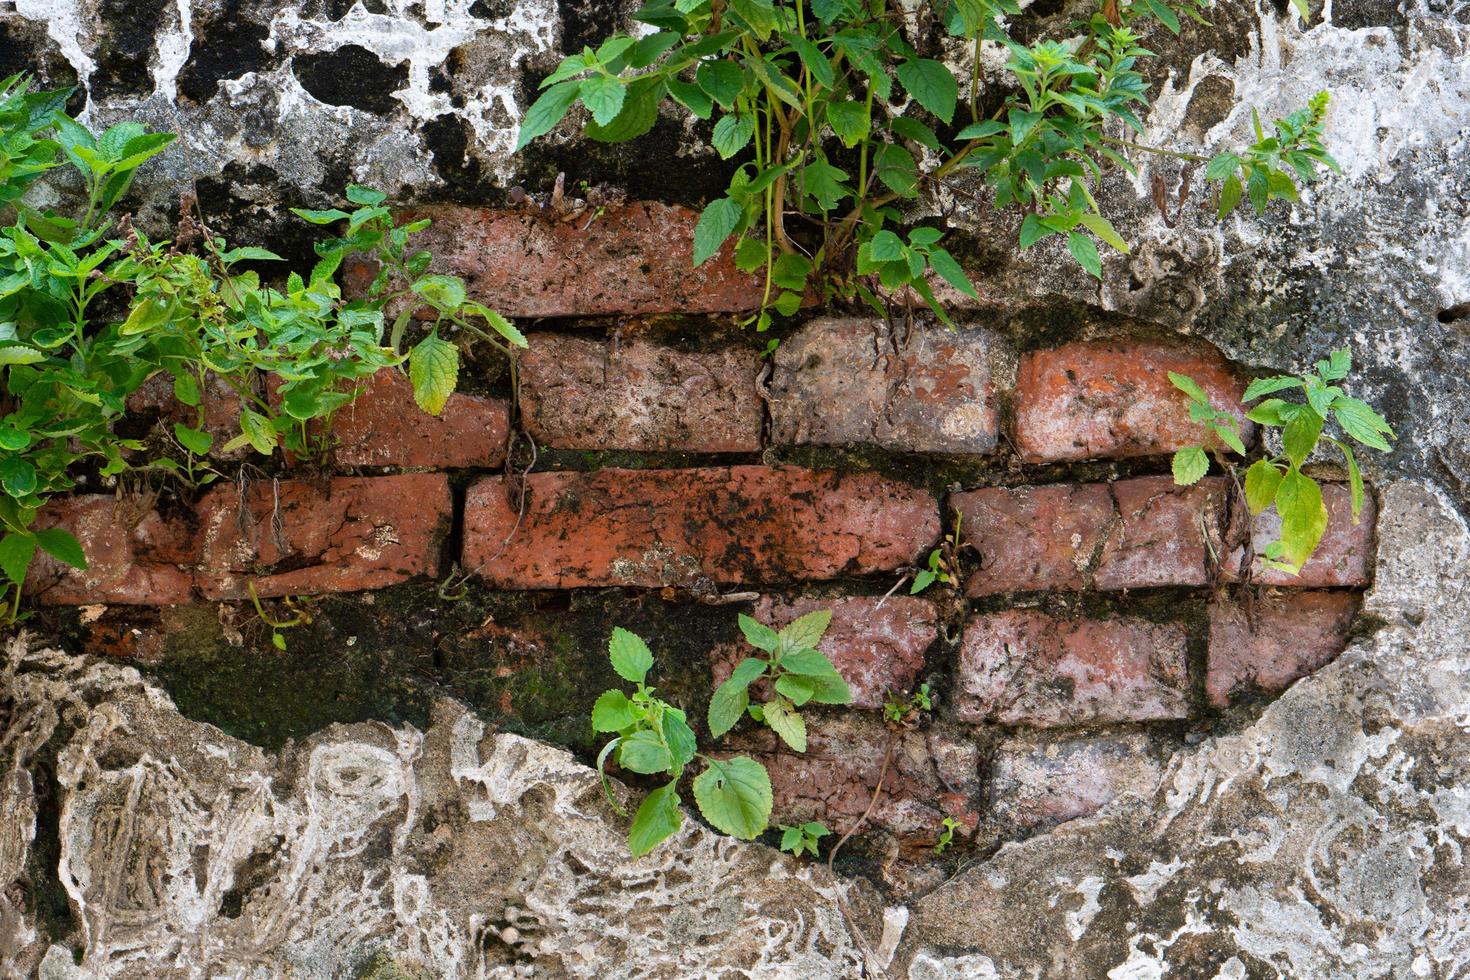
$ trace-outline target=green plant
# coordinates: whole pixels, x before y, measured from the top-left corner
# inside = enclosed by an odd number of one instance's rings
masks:
[[[924,683],[907,697],[890,692],[885,696],[884,709],[885,718],[889,723],[898,724],[911,722],[913,717],[933,710],[933,703],[929,684]]]
[[[1324,439],[1341,452],[1349,478],[1352,519],[1357,524],[1365,496],[1363,477],[1349,440],[1381,452],[1389,452],[1394,434],[1387,422],[1365,402],[1347,395],[1337,383],[1346,380],[1351,368],[1351,351],[1342,349],[1315,363],[1314,370],[1297,375],[1273,376],[1252,381],[1243,394],[1242,403],[1258,402],[1244,414],[1267,430],[1279,430],[1282,450],[1255,460],[1245,471],[1243,497],[1252,516],[1274,506],[1280,518],[1280,537],[1268,545],[1262,556],[1267,567],[1296,574],[1316,550],[1329,523],[1320,485],[1300,469]],[[1171,382],[1188,396],[1190,419],[1203,424],[1214,441],[1209,447],[1218,463],[1235,478],[1235,469],[1222,450],[1247,455],[1234,416],[1213,406],[1206,392],[1193,379],[1170,372]],[[1175,482],[1185,486],[1199,481],[1210,468],[1205,445],[1180,448],[1172,458]],[[1266,395],[1298,389],[1306,400],[1297,403]],[[1344,438],[1324,434],[1330,418]]]
[[[1306,108],[1274,121],[1275,135],[1266,136],[1257,113],[1253,109],[1252,118],[1256,141],[1240,153],[1223,152],[1211,159],[1206,170],[1206,179],[1221,182],[1217,217],[1224,219],[1244,198],[1248,198],[1256,214],[1264,214],[1270,200],[1279,199],[1298,201],[1299,197],[1296,180],[1311,184],[1317,179],[1319,166],[1340,173],[1340,167],[1326,150],[1322,140],[1329,95],[1326,91],[1315,94]]]
[[[694,263],[703,263],[734,237],[736,264],[765,274],[763,307],[748,321],[765,330],[775,313],[794,314],[809,289],[820,288],[829,299],[860,300],[885,313],[887,299],[915,292],[945,323],[950,320],[928,285],[931,273],[968,296],[978,295],[936,228],[914,228],[901,236],[901,206],[929,187],[970,194],[950,181],[961,171],[979,172],[998,206],[1021,211],[1020,247],[1064,235],[1069,253],[1091,276],[1102,276],[1098,241],[1125,253],[1128,249],[1091,192],[1107,166],[1133,169],[1118,150],[1132,148],[1206,162],[1198,156],[1134,144],[1109,132],[1124,127],[1143,131],[1134,110],[1149,103],[1138,63],[1153,54],[1139,43],[1149,21],[1178,34],[1181,14],[1199,21],[1207,0],[1102,0],[1073,40],[1020,43],[1009,34],[1007,18],[1021,14],[1017,0],[943,0],[932,7],[938,22],[970,50],[966,93],[947,64],[921,55],[902,31],[906,7],[883,0],[651,0],[633,16],[651,29],[641,37],[619,34],[566,58],[542,83],[542,93],[522,120],[518,148],[549,132],[579,101],[588,114],[584,133],[599,141],[628,141],[650,131],[666,99],[713,123],[712,145],[723,159],[742,158],[725,193],[704,208],[694,234]],[[1264,138],[1235,159],[1251,196],[1290,196],[1283,181],[1314,178],[1318,165],[1332,165],[1319,143],[1324,95],[1307,110],[1277,122],[1277,137]],[[980,84],[983,41],[1002,44],[1013,85],[982,118]],[[1219,156],[1211,172],[1231,196],[1240,180]]]
[[[760,763],[743,755],[723,760],[698,753],[696,736],[687,723],[684,712],[656,696],[656,690],[644,683],[655,659],[643,640],[625,629],[615,628],[609,642],[609,655],[615,673],[636,686],[631,696],[616,688],[603,693],[592,708],[593,731],[616,734],[599,753],[597,766],[607,797],[617,811],[626,816],[613,794],[604,769],[610,756],[626,771],[648,775],[670,775],[669,782],[649,792],[634,815],[627,840],[633,856],[644,855],[683,826],[678,784],[686,767],[697,758],[707,766],[692,782],[695,799],[703,816],[718,830],[742,839],[753,839],[767,828],[772,805],[772,792],[768,774]]]
[[[720,737],[733,728],[744,714],[771,728],[792,750],[805,752],[808,731],[798,708],[808,702],[838,705],[851,704],[851,690],[827,657],[815,649],[829,625],[831,614],[827,609],[805,614],[777,632],[742,613],[737,619],[744,638],[762,654],[742,660],[713,694],[708,709],[708,723],[712,737]],[[768,680],[769,694],[759,705],[750,702],[750,686],[762,678]]]
[[[942,856],[952,843],[955,830],[962,826],[960,822],[952,817],[946,816],[942,822],[942,829],[933,850],[934,854]]]
[[[253,580],[248,585],[249,594],[258,618],[272,629],[272,646],[285,653],[287,646],[284,631],[299,626],[312,624],[314,617],[313,607],[316,602],[315,598],[303,596],[295,597],[287,596],[281,602],[292,616],[288,619],[276,619],[266,613],[259,598]]]
[[[809,822],[798,826],[779,825],[779,829],[783,832],[779,848],[799,857],[804,851],[817,858],[820,839],[830,835],[831,831],[820,822]]]
[[[958,564],[960,544],[960,532],[963,515],[957,513],[954,528],[945,538],[940,548],[933,549],[927,559],[927,567],[918,570],[914,575],[914,581],[909,593],[914,596],[927,589],[936,581],[946,585],[952,585],[959,582],[960,576]]]

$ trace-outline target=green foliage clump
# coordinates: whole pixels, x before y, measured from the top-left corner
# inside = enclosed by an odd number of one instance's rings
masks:
[[[1381,452],[1389,452],[1394,434],[1387,422],[1368,404],[1347,394],[1337,383],[1345,380],[1351,369],[1351,351],[1342,348],[1314,365],[1314,370],[1297,375],[1273,376],[1252,381],[1243,394],[1242,403],[1257,402],[1244,414],[1268,430],[1279,430],[1282,452],[1257,459],[1246,470],[1242,492],[1251,515],[1258,515],[1274,506],[1281,520],[1280,537],[1268,545],[1262,556],[1267,567],[1296,575],[1317,548],[1327,528],[1329,517],[1319,483],[1300,469],[1324,439],[1340,451],[1348,473],[1353,523],[1358,522],[1366,493],[1362,473],[1348,440]],[[1170,372],[1171,382],[1188,396],[1190,419],[1202,424],[1218,444],[1210,447],[1223,468],[1235,472],[1221,449],[1243,456],[1247,454],[1234,415],[1213,406],[1207,393],[1192,379]],[[1186,486],[1198,482],[1209,470],[1209,457],[1203,445],[1179,449],[1173,457],[1174,482]],[[1268,395],[1298,389],[1306,399],[1299,403]],[[1343,439],[1325,434],[1329,418],[1335,422]]]
[[[14,223],[0,230],[0,397],[0,568],[6,617],[15,619],[26,575],[38,549],[74,567],[85,568],[85,555],[73,536],[59,529],[32,530],[37,512],[50,496],[72,490],[86,470],[111,483],[127,474],[176,479],[190,488],[205,485],[221,476],[208,461],[216,438],[204,427],[204,397],[212,382],[222,382],[241,399],[240,432],[221,447],[320,459],[330,448],[330,421],[375,372],[407,363],[418,405],[437,415],[456,385],[460,351],[444,332],[483,339],[508,355],[527,342],[505,318],[467,299],[463,281],[426,272],[431,256],[408,248],[409,237],[428,222],[395,227],[381,192],[350,184],[345,193],[354,210],[297,211],[307,222],[345,226],[345,234],[316,243],[317,261],[306,278],[294,271],[272,286],[242,265],[282,261],[258,246],[231,248],[200,225],[189,232],[199,242],[154,242],[114,213],[138,170],[175,139],[126,121],[96,135],[64,113],[67,92],[31,92],[24,76],[0,80],[0,202],[14,210]],[[194,410],[193,424],[175,422],[163,447],[117,433],[128,397],[156,374],[168,378],[177,401]],[[40,176],[58,166],[70,166],[80,178],[87,201],[74,215],[35,209],[25,193]],[[347,297],[335,278],[344,257],[367,252],[383,270],[363,297]],[[404,352],[405,333],[417,307],[434,313],[423,339]],[[391,308],[399,311],[389,332],[384,317]]]
[[[765,272],[763,308],[747,322],[768,328],[772,311],[790,316],[813,288],[832,298],[863,301],[883,313],[886,300],[912,289],[946,323],[949,319],[930,287],[930,273],[972,298],[978,293],[933,227],[898,234],[902,206],[928,189],[970,194],[949,182],[962,171],[978,172],[998,208],[1021,211],[1019,243],[1023,249],[1051,236],[1063,236],[1072,258],[1092,276],[1101,277],[1100,244],[1125,253],[1128,249],[1092,193],[1106,168],[1134,169],[1119,151],[1131,147],[1205,162],[1201,157],[1131,143],[1116,134],[1144,130],[1137,113],[1149,105],[1140,62],[1154,54],[1141,43],[1151,24],[1178,35],[1182,16],[1201,22],[1208,0],[1102,0],[1069,40],[1016,41],[1007,20],[1022,13],[1017,0],[942,0],[932,6],[940,25],[971,52],[961,80],[946,63],[923,56],[904,35],[905,6],[884,0],[649,0],[633,17],[651,29],[639,37],[619,33],[562,61],[522,120],[518,148],[547,133],[579,102],[587,112],[586,136],[606,142],[632,140],[650,131],[664,102],[671,101],[699,119],[713,120],[712,146],[724,160],[743,156],[724,195],[707,204],[694,231],[694,263],[705,262],[733,237],[738,267]],[[1217,156],[1207,176],[1222,183],[1221,216],[1246,194],[1260,211],[1267,199],[1296,197],[1294,179],[1314,180],[1319,166],[1336,167],[1319,141],[1326,94],[1276,124],[1276,136],[1267,138],[1257,120],[1257,142],[1243,153]],[[1011,86],[988,115],[981,111],[982,41],[1003,46]]]
[[[632,818],[628,841],[634,857],[646,854],[683,825],[678,786],[686,768],[697,759],[706,766],[691,784],[700,813],[714,828],[741,839],[752,840],[768,828],[773,794],[766,767],[747,756],[718,758],[699,753],[697,739],[682,710],[661,699],[645,682],[655,660],[645,641],[625,629],[613,629],[608,652],[615,673],[636,686],[631,695],[617,689],[604,692],[594,704],[591,719],[594,731],[615,734],[598,755],[597,764],[609,801],[622,814],[604,774],[609,758],[627,771],[645,775],[669,775],[669,781],[648,794]],[[851,704],[851,691],[828,659],[813,648],[827,628],[831,613],[825,610],[805,615],[778,632],[742,614],[740,628],[762,656],[745,659],[714,693],[707,712],[711,737],[722,737],[746,714],[772,728],[794,751],[805,752],[807,728],[798,708],[805,703]],[[790,838],[799,852],[809,838],[812,853],[825,828],[809,823]],[[770,680],[771,694],[760,704],[751,703],[749,687],[762,677]]]

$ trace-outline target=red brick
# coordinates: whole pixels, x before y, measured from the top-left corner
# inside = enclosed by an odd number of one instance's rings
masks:
[[[1167,453],[1184,446],[1200,444],[1205,436],[1202,426],[1189,420],[1186,396],[1173,387],[1166,374],[1170,371],[1194,377],[1219,409],[1230,411],[1245,424],[1247,438],[1255,431],[1239,408],[1244,386],[1223,356],[1171,342],[1113,340],[1072,343],[1056,349],[1027,353],[1021,358],[1016,389],[1015,443],[1021,457],[1030,462],[1127,457]]]
[[[1361,599],[1356,593],[1308,591],[1258,594],[1250,605],[1235,599],[1217,599],[1210,607],[1210,634],[1206,688],[1211,703],[1224,706],[1236,692],[1249,691],[1271,695],[1279,694],[1295,680],[1312,673],[1336,658],[1345,646],[1350,628]]]
[[[832,611],[832,621],[817,648],[829,658],[851,687],[854,707],[881,708],[887,692],[906,693],[914,688],[917,677],[925,665],[925,652],[938,636],[938,618],[932,603],[918,597],[892,596],[885,601],[877,597],[848,597],[835,599],[799,598],[791,601],[767,597],[760,598],[750,615],[777,630],[803,615],[823,608]],[[710,653],[715,685],[724,682],[739,661],[756,652],[743,643],[722,644]]]
[[[1043,742],[1027,739],[1010,739],[1000,744],[990,765],[989,802],[993,818],[1012,826],[1026,829],[1049,826],[1094,814],[1123,793],[1150,794],[1156,787],[1163,769],[1149,739],[1141,733]]]
[[[246,598],[252,580],[259,596],[275,596],[378,589],[422,574],[437,574],[439,545],[451,521],[452,507],[447,478],[441,474],[414,474],[369,478],[339,478],[326,482],[302,480],[264,481],[250,484],[243,503],[235,486],[219,486],[208,493],[199,505],[202,547],[199,589],[209,600]]]
[[[1212,566],[1223,553],[1223,525],[1227,488],[1224,479],[1208,478],[1188,487],[1177,486],[1170,477],[1148,477],[1117,482],[1111,485],[1119,516],[1106,539],[1093,582],[1100,591],[1157,586],[1204,586],[1213,580]]]
[[[188,520],[166,519],[155,510],[134,500],[120,500],[112,495],[83,495],[53,498],[38,514],[35,529],[59,527],[69,531],[81,544],[89,567],[77,571],[39,552],[29,572],[26,591],[42,604],[71,605],[99,603],[135,605],[158,605],[188,602],[193,594],[193,579],[189,568],[196,559],[193,532]]]
[[[221,448],[240,433],[240,396],[216,374],[208,374],[201,391],[201,406],[204,412],[203,429],[215,439],[209,454],[212,458],[234,460],[243,458],[253,451],[247,444],[227,453]],[[155,412],[171,439],[173,423],[177,422],[192,428],[199,422],[196,408],[184,404],[175,398],[173,377],[166,372],[157,372],[126,398],[126,407],[129,413]]]
[[[1042,727],[1183,718],[1188,716],[1185,632],[1177,625],[1157,625],[1136,618],[1094,619],[1061,619],[1036,610],[1015,609],[972,617],[966,625],[961,648],[956,713],[962,721],[1036,725]]]
[[[1261,556],[1269,543],[1280,537],[1280,520],[1274,506],[1254,519],[1252,532],[1255,563],[1251,578],[1257,584],[1310,588],[1339,587],[1364,587],[1371,582],[1371,568],[1376,556],[1373,539],[1376,520],[1376,503],[1371,495],[1366,496],[1358,525],[1352,523],[1350,489],[1343,484],[1322,484],[1323,498],[1329,514],[1328,527],[1318,548],[1296,576],[1264,567]],[[1232,552],[1230,568],[1238,568],[1244,559],[1243,548]]]
[[[385,368],[369,379],[356,399],[333,417],[330,431],[336,442],[332,459],[339,466],[419,468],[498,467],[504,462],[509,431],[509,407],[504,400],[459,393],[452,394],[439,417],[420,410],[413,397],[412,385],[401,372]]]
[[[851,828],[867,809],[876,786],[889,736],[881,720],[871,714],[827,714],[809,724],[807,753],[797,754],[780,744],[774,734],[746,719],[726,743],[732,753],[747,752],[767,767],[773,790],[772,824],[795,824],[817,820],[839,835]],[[932,846],[947,815],[973,829],[979,818],[974,805],[978,790],[978,752],[972,741],[946,737],[936,730],[903,734],[895,748],[881,796],[864,830],[884,829],[908,843]],[[823,841],[830,846],[835,837]]]
[[[521,360],[520,377],[521,412],[529,434],[539,442],[554,448],[587,450],[616,449],[650,451],[759,452],[764,413],[755,383],[760,363],[755,351],[737,347],[690,353],[636,338],[618,343],[537,333]]]
[[[928,493],[867,473],[846,475],[788,467],[738,466],[693,469],[534,473],[527,478],[526,512],[517,530],[517,482],[491,476],[470,487],[466,504],[464,562],[497,586],[515,588],[728,584],[827,579],[892,570],[909,564],[936,542],[940,531],[937,503]]]
[[[1045,590],[1079,590],[1089,587],[1094,563],[1101,544],[1116,516],[1113,496],[1106,484],[1087,484],[1013,488],[993,487],[950,495],[950,503],[961,516],[960,527],[963,539],[978,554],[978,566],[967,582],[967,593],[973,597],[1012,591]]]
[[[401,221],[431,218],[434,226],[413,239],[413,248],[429,250],[434,256],[431,271],[464,277],[472,298],[510,317],[629,315],[669,312],[712,313],[755,309],[761,302],[764,283],[735,269],[732,244],[697,269],[692,263],[693,230],[699,214],[687,208],[654,202],[636,202],[610,207],[596,217],[563,222],[534,209],[508,211],[449,206],[425,207],[402,214]],[[345,282],[352,291],[363,291],[377,271],[359,258],[345,264]]]
[[[899,451],[984,454],[995,451],[998,432],[998,410],[992,367],[1001,354],[1002,343],[988,330],[973,328],[952,331],[938,325],[890,328],[878,319],[818,319],[806,325],[777,348],[769,391],[773,438],[777,443],[828,445],[872,444]]]

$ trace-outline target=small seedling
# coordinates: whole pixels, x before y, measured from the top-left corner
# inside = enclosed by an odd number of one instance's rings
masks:
[[[249,594],[258,617],[272,629],[272,644],[283,653],[288,649],[284,631],[299,626],[312,624],[314,617],[312,607],[317,600],[307,596],[285,597],[282,602],[286,609],[295,615],[288,619],[275,619],[265,613],[253,581],[248,584]]]
[[[960,581],[959,559],[960,531],[963,515],[957,513],[955,527],[944,539],[940,547],[933,550],[928,557],[927,567],[916,571],[910,594],[915,595],[925,590],[937,581],[945,585],[954,585]]]
[[[892,724],[902,724],[910,722],[918,715],[932,711],[933,703],[928,683],[920,684],[919,689],[906,697],[889,692],[885,698],[884,709],[885,719]]]
[[[818,856],[819,839],[831,834],[826,826],[819,822],[809,822],[799,826],[780,825],[779,829],[783,832],[780,849],[788,852],[795,856],[799,856],[805,851],[814,857]]]
[[[942,855],[953,842],[954,831],[961,826],[960,822],[952,817],[946,816],[943,820],[941,832],[933,850],[936,855]]]
[[[1320,485],[1300,469],[1323,439],[1339,448],[1349,476],[1352,520],[1356,525],[1366,496],[1363,479],[1349,440],[1382,452],[1391,452],[1392,427],[1366,403],[1348,395],[1336,383],[1345,380],[1351,368],[1350,350],[1342,349],[1315,363],[1311,372],[1252,380],[1241,398],[1244,404],[1264,398],[1246,412],[1246,417],[1268,429],[1280,429],[1283,453],[1255,460],[1245,472],[1243,494],[1250,513],[1257,516],[1274,505],[1281,520],[1280,537],[1267,546],[1262,556],[1267,567],[1296,575],[1319,546],[1329,521]],[[1189,377],[1169,372],[1170,381],[1188,396],[1190,419],[1201,424],[1219,443],[1209,447],[1217,462],[1235,479],[1235,466],[1224,454],[1224,448],[1244,457],[1246,453],[1234,415],[1216,408],[1200,385]],[[1209,468],[1209,456],[1202,445],[1179,449],[1172,458],[1175,483],[1188,486],[1202,480]],[[1294,402],[1264,396],[1299,388],[1306,401]],[[1331,417],[1345,438],[1339,439],[1323,433]]]

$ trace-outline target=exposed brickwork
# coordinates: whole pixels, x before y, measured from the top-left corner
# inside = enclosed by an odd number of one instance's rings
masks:
[[[437,418],[419,409],[414,400],[410,381],[398,371],[382,370],[371,379],[356,399],[333,417],[331,432],[335,439],[334,462],[345,467],[442,468],[496,468],[504,462],[509,428],[509,408],[505,400],[453,393]]]
[[[647,451],[758,452],[761,447],[763,413],[755,379],[760,369],[757,351],[739,347],[689,353],[641,339],[613,342],[537,333],[521,363],[521,411],[528,433],[540,443],[554,448],[591,450],[614,449]]]
[[[871,444],[902,452],[989,453],[995,449],[998,435],[998,407],[992,367],[1002,355],[1002,342],[988,330],[973,328],[951,331],[939,324],[888,328],[880,319],[827,319],[811,321],[777,348],[769,388],[773,440],[778,443],[828,445]]]
[[[794,824],[818,819],[838,835],[848,830],[869,807],[890,735],[879,719],[870,715],[824,715],[818,724],[809,725],[807,753],[800,755],[780,746],[774,734],[747,721],[729,741],[731,753],[746,752],[766,765],[771,778],[774,800],[772,823]],[[870,826],[887,830],[914,845],[929,846],[935,841],[945,816],[952,816],[972,828],[978,818],[973,808],[978,791],[979,753],[972,741],[931,730],[903,734],[896,745],[882,794],[872,814]]]
[[[27,592],[42,604],[70,605],[96,603],[157,605],[187,602],[193,595],[193,578],[189,569],[195,559],[193,533],[187,520],[165,519],[155,510],[136,501],[108,495],[81,495],[54,499],[39,512],[34,528],[39,529],[58,527],[70,532],[82,546],[89,566],[84,570],[75,570],[39,552],[27,578]]]
[[[1307,591],[1258,594],[1249,603],[1242,599],[1222,598],[1211,603],[1209,652],[1206,688],[1211,703],[1224,706],[1238,692],[1250,691],[1270,695],[1278,694],[1294,681],[1313,672],[1335,659],[1344,647],[1361,598],[1356,593]]]
[[[1046,826],[1094,814],[1122,793],[1148,794],[1157,785],[1162,769],[1149,738],[1139,733],[1041,742],[1030,739],[1008,739],[998,747],[991,763],[988,798],[995,820],[1023,828]]]
[[[594,219],[558,220],[533,208],[510,211],[447,206],[426,207],[403,214],[401,221],[431,218],[435,224],[414,240],[415,248],[429,250],[435,256],[431,271],[463,276],[474,299],[510,317],[581,316],[675,312],[712,313],[751,309],[760,305],[764,284],[734,268],[732,245],[696,269],[692,265],[693,230],[699,215],[684,207],[645,201],[610,207]],[[348,289],[363,291],[377,271],[354,259],[345,266]]]
[[[378,589],[423,574],[438,573],[438,546],[450,523],[452,508],[447,479],[441,474],[410,474],[370,478],[339,478],[326,482],[302,480],[264,481],[249,485],[243,504],[235,486],[221,486],[209,492],[199,505],[201,544],[199,589],[208,599],[247,598],[250,581],[262,597]]]
[[[1010,591],[1049,590],[1079,590],[1088,587],[1101,544],[1116,518],[1112,490],[1105,484],[1063,485],[1012,488],[992,487],[950,495],[950,505],[961,515],[960,526],[964,542],[974,550],[979,563],[966,585],[968,595],[981,596]]]
[[[908,693],[925,664],[925,652],[938,636],[938,616],[932,603],[920,597],[896,596],[883,600],[878,597],[850,597],[835,599],[800,598],[789,601],[766,596],[759,600],[750,614],[759,621],[778,629],[800,616],[823,608],[832,611],[832,619],[818,649],[826,654],[851,687],[855,708],[881,708],[887,692]],[[726,680],[736,664],[756,651],[742,643],[722,644],[710,653],[715,684]]]
[[[227,453],[222,449],[225,444],[239,434],[240,396],[216,375],[210,374],[201,391],[201,406],[204,412],[203,429],[215,439],[209,454],[213,459],[228,460],[242,459],[252,451],[247,447],[240,447]],[[173,377],[164,371],[155,374],[129,396],[126,402],[127,411],[135,413],[152,412],[157,414],[172,439],[172,424],[179,423],[194,428],[199,420],[196,408],[184,404],[175,398]]]
[[[1203,441],[1203,427],[1188,420],[1185,396],[1173,387],[1166,374],[1171,371],[1195,378],[1219,408],[1236,413],[1250,437],[1254,429],[1238,409],[1244,384],[1225,360],[1216,353],[1204,353],[1176,343],[1110,340],[1072,343],[1056,349],[1031,352],[1021,356],[1016,389],[1015,444],[1023,459],[1034,462],[1130,457],[1164,453]]]
[[[1155,624],[1136,618],[1092,619],[1061,619],[1036,610],[1015,609],[970,618],[962,640],[955,709],[962,721],[990,721],[1047,727],[1188,717],[1185,633],[1180,626]]]
[[[890,570],[906,565],[937,540],[940,528],[937,503],[927,493],[872,474],[842,475],[793,467],[740,466],[646,471],[606,469],[591,473],[540,473],[527,477],[527,510],[516,534],[517,506],[503,477],[489,477],[470,487],[466,504],[464,562],[497,586],[515,588],[693,585],[706,581],[723,584],[818,580]]]
[[[1104,544],[1094,580],[1097,589],[1110,590],[1156,586],[1202,586],[1211,583],[1214,573],[1213,564],[1223,552],[1223,526],[1227,487],[1223,479],[1207,479],[1187,488],[1175,485],[1171,477],[1163,476],[1120,481],[1111,485],[1119,514]]]
[[[1280,518],[1273,507],[1255,518],[1252,528],[1253,545],[1256,557],[1251,580],[1260,584],[1309,588],[1340,587],[1364,587],[1371,582],[1371,568],[1374,557],[1374,529],[1376,521],[1376,505],[1371,494],[1367,496],[1357,526],[1352,523],[1350,490],[1342,484],[1322,484],[1323,497],[1329,516],[1328,527],[1318,549],[1304,565],[1297,576],[1265,567],[1260,557],[1269,543],[1280,536]],[[1243,560],[1243,548],[1232,553],[1231,568],[1238,568]]]

